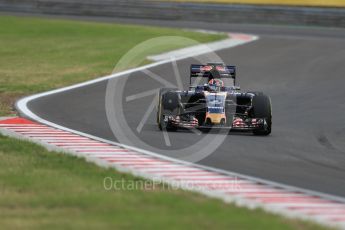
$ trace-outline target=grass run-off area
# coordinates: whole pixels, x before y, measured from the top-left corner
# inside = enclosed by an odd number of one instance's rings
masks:
[[[216,3],[237,4],[246,4],[265,5],[276,5],[297,6],[305,6],[326,7],[345,7],[345,0],[165,0],[165,1],[186,2],[190,2],[211,3]]]
[[[121,57],[138,44],[147,40],[164,36],[171,36],[163,40],[171,39],[171,42],[165,42],[137,55],[137,63],[131,65],[140,65],[145,64],[145,56],[187,46],[200,42],[209,42],[225,38],[226,34],[209,34],[192,32],[183,30],[141,26],[85,22],[19,17],[0,16],[0,100],[0,116],[8,114],[15,99],[21,96],[49,90],[84,81],[101,76],[110,74]],[[122,68],[134,67],[129,65]],[[183,40],[181,37],[189,38]]]
[[[75,157],[58,153],[50,152],[35,144],[0,136],[0,229],[173,229],[323,229],[319,226],[308,222],[287,219],[258,210],[251,210],[240,208],[197,194],[180,190],[164,190],[162,185],[151,189],[133,189],[133,184],[144,184],[143,179],[120,173],[112,169],[105,169]],[[202,42],[207,42],[222,38],[224,35],[210,35],[178,30],[149,27],[57,20],[49,20],[30,18],[0,17],[0,97],[2,105],[1,114],[10,113],[10,103],[17,97],[76,83],[110,73],[121,56],[138,43],[159,36],[183,36]],[[125,181],[121,189],[105,190],[103,183],[105,177],[111,177],[113,181]],[[177,46],[171,45],[158,48],[147,54],[160,52],[190,44],[181,44]]]
[[[215,199],[210,199],[198,194],[161,186],[153,186],[148,182],[145,190],[132,188],[144,188],[142,179],[108,169],[101,168],[82,159],[62,154],[50,152],[35,144],[0,136],[0,223],[1,229],[154,229],[263,229],[306,229],[315,230],[323,228],[314,224],[293,220],[289,220],[257,210],[253,211],[227,204]],[[107,190],[104,187],[104,180],[107,176],[111,178],[114,184],[117,183],[116,189]],[[107,189],[111,184],[107,178],[106,183]]]

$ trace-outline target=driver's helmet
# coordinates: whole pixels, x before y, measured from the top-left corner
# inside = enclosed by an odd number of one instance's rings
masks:
[[[221,91],[221,88],[224,87],[224,82],[220,79],[211,79],[208,83],[208,84],[210,91],[214,91],[217,92]]]

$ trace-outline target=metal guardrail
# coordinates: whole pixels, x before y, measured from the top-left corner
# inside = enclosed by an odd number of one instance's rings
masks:
[[[345,8],[339,8],[296,7],[267,6],[223,4],[179,3],[144,0],[78,0],[0,0],[0,11],[20,12],[48,14],[95,16],[121,17],[149,19],[172,20],[198,21],[213,22],[246,23],[286,24],[299,25],[310,25],[338,27],[345,27]]]

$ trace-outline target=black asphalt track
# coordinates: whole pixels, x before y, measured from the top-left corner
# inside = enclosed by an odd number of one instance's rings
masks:
[[[216,52],[227,63],[238,66],[238,81],[243,90],[256,90],[263,91],[271,97],[273,109],[273,133],[267,137],[261,137],[242,134],[227,134],[225,141],[209,156],[197,163],[287,184],[345,197],[345,30],[324,28],[286,27],[245,25],[168,22],[124,20],[117,20],[117,22],[200,28],[236,32],[248,32],[260,35],[260,40],[241,46]],[[29,103],[29,108],[40,117],[63,126],[110,140],[118,141],[110,129],[105,108],[105,96],[107,81],[37,99]],[[153,100],[153,95],[126,103],[126,96],[163,86],[142,72],[130,74],[125,86],[124,109],[129,126],[135,132],[147,109]],[[168,133],[172,147],[166,147],[162,134],[155,125],[155,114],[152,113],[138,136],[146,143],[161,149],[179,149],[193,144],[206,134],[197,135],[190,132]],[[175,84],[174,72],[170,63],[151,68],[150,71]],[[176,62],[184,83],[187,87],[189,65],[196,61],[191,58]],[[144,147],[139,143],[132,143],[140,147]],[[181,155],[190,153],[181,151]]]

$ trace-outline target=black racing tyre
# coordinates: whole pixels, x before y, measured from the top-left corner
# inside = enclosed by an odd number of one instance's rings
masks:
[[[168,91],[162,95],[162,106],[164,111],[169,111],[169,113],[176,115],[177,115],[179,107],[180,102],[180,98],[178,93],[174,91]]]
[[[166,92],[171,90],[175,90],[174,89],[166,88],[161,88],[158,93],[158,98],[157,109],[157,113],[156,120],[160,130],[162,130],[161,122],[162,112],[162,105],[161,107],[162,95]]]
[[[254,135],[257,135],[266,136],[270,134],[272,129],[272,114],[271,103],[270,98],[262,93],[257,93],[253,98],[252,102],[253,108],[253,117],[256,118],[265,118],[267,123],[267,124],[266,128],[255,130],[253,132]]]
[[[163,120],[163,114],[164,112],[168,112],[170,114],[178,113],[177,112],[179,105],[179,97],[176,91],[178,89],[170,88],[161,88],[158,95],[157,117],[157,123],[160,130],[165,130],[172,131],[177,129],[174,127],[167,127],[164,121]]]

